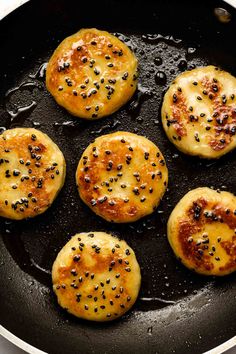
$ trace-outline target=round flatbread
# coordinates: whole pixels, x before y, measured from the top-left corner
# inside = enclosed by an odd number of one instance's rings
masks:
[[[97,119],[111,114],[116,111],[130,99],[136,90],[137,82],[137,59],[130,49],[116,37],[110,33],[92,28],[93,29],[83,29],[62,41],[53,54],[48,64],[46,72],[46,84],[49,91],[54,97],[58,104],[62,106],[72,114],[81,118],[90,119]]]
[[[33,217],[44,212],[53,202],[64,183],[66,169],[64,156],[56,144],[45,134],[38,130],[29,128],[14,128],[16,129],[6,130],[0,137],[0,216],[12,219],[21,219]]]
[[[236,147],[236,78],[228,73],[213,66],[207,66],[187,71],[177,77],[171,85],[164,97],[162,108],[162,121],[165,132],[172,143],[181,151],[187,154],[194,155],[204,158],[218,158]]]
[[[232,193],[216,191],[206,187],[193,189],[185,195],[175,207],[168,221],[168,239],[173,250],[180,261],[187,267],[201,274],[222,276],[230,273],[236,270],[236,198]]]
[[[146,138],[138,135],[127,132],[118,132],[106,135],[98,138],[86,148],[79,162],[76,173],[76,181],[81,198],[94,212],[108,221],[120,223],[135,221],[142,217],[152,213],[159,203],[167,187],[168,177],[168,172],[164,158],[159,149],[156,145]]]
[[[103,232],[90,232],[75,235],[62,249],[59,253],[53,265],[52,272],[53,288],[59,303],[62,307],[72,314],[80,318],[93,321],[108,321],[113,320],[121,316],[131,308],[135,302],[139,292],[141,281],[140,269],[133,250],[129,247],[125,241],[122,241],[113,236]]]

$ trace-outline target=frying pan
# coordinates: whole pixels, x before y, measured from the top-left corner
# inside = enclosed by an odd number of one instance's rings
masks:
[[[49,210],[36,218],[18,222],[0,219],[0,319],[5,335],[9,331],[34,347],[51,354],[70,353],[201,353],[217,346],[236,335],[236,285],[235,274],[222,278],[212,278],[200,276],[184,268],[175,258],[166,238],[166,223],[173,208],[182,196],[191,189],[201,186],[208,186],[236,193],[236,168],[235,151],[217,161],[207,161],[183,155],[170,143],[165,135],[160,122],[160,108],[164,92],[176,75],[187,69],[209,64],[216,65],[236,75],[236,47],[234,41],[236,25],[236,9],[221,1],[146,1],[141,3],[118,0],[84,0],[70,1],[66,0],[36,1],[31,0],[0,21],[0,41],[1,45],[0,68],[0,130],[18,126],[35,127],[47,133],[61,147],[67,162],[67,174],[65,186]],[[168,190],[159,207],[153,214],[132,224],[125,225],[108,223],[97,216],[79,199],[74,177],[78,161],[85,147],[95,138],[103,134],[120,130],[125,130],[146,136],[160,147],[166,158],[170,178]],[[62,108],[57,105],[45,88],[45,64],[60,41],[83,27],[96,27],[114,33],[134,50],[139,60],[140,73],[139,88],[131,102],[109,117],[93,122],[87,122],[73,117]],[[112,232],[125,239],[135,251],[142,270],[142,284],[139,299],[132,310],[120,319],[110,323],[92,323],[77,319],[60,308],[52,291],[51,282],[51,266],[58,252],[74,233],[92,230]],[[231,21],[223,23],[214,15],[214,8],[223,7],[231,13]],[[27,351],[34,352],[32,346]]]

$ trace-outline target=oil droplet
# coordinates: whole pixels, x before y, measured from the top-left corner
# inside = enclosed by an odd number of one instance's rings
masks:
[[[48,63],[46,62],[42,64],[41,65],[38,70],[37,70],[35,74],[30,74],[29,77],[35,79],[37,79],[44,78],[46,73],[46,70]]]
[[[168,44],[177,45],[181,43],[182,41],[181,39],[177,39],[175,38],[171,35],[164,36],[160,34],[144,34],[146,35],[142,35],[142,37],[143,41],[147,43],[151,43],[156,44],[160,42],[164,42]]]
[[[195,69],[196,67],[196,65],[192,63],[192,64],[189,65],[189,70]]]
[[[155,60],[154,61],[155,65],[159,66],[160,65],[162,64],[162,58],[161,57],[157,57],[153,59]]]
[[[141,105],[142,102],[152,96],[152,92],[147,88],[140,85],[142,84],[138,84],[138,87],[136,92],[134,96],[132,101],[129,106],[128,109],[130,112],[133,112],[139,109]]]
[[[0,127],[0,135],[7,129],[4,127]]]
[[[76,122],[72,121],[64,121],[66,122],[58,123],[60,122],[56,122],[52,125],[57,126],[61,126],[70,127],[74,127],[72,128],[76,127]]]
[[[182,71],[186,70],[187,66],[187,64],[186,60],[182,60],[184,59],[180,60],[180,62],[178,64],[178,68]]]
[[[16,107],[18,108],[14,111],[10,110],[7,111],[11,118],[11,122],[13,122],[15,119],[17,117],[23,112],[29,111],[34,107],[37,105],[36,101],[32,101],[31,104],[30,104],[26,106],[20,107]]]
[[[134,51],[136,47],[134,45],[133,41],[128,37],[121,33],[116,33],[118,32],[114,33],[113,33],[118,39],[125,43],[128,47]]]
[[[33,127],[40,127],[41,125],[41,123],[33,121],[32,123]]]
[[[166,74],[162,71],[157,71],[155,75],[155,80],[158,85],[163,85],[165,84],[167,79]]]
[[[222,8],[215,8],[214,11],[214,13],[217,19],[222,23],[229,23],[231,20],[232,15],[231,17],[231,15],[226,9]]]
[[[149,327],[147,330],[148,335],[152,335],[153,327]]]
[[[108,129],[113,129],[115,128],[120,124],[122,123],[118,120],[116,120],[111,124],[112,123],[108,124],[107,124],[101,127],[99,130],[91,131],[91,135],[95,135],[100,134],[104,131]]]
[[[195,53],[196,49],[197,48],[190,47],[187,49],[187,53],[190,54],[191,54]]]

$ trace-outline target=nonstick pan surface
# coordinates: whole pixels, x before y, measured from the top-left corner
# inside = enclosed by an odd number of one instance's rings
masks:
[[[186,269],[175,259],[166,237],[166,223],[173,208],[182,196],[191,189],[201,186],[208,186],[236,193],[236,166],[235,151],[217,161],[205,161],[183,155],[168,141],[160,123],[160,110],[163,94],[172,80],[184,70],[211,63],[222,68],[236,76],[236,47],[234,41],[236,26],[236,11],[221,1],[146,1],[141,3],[129,1],[108,0],[94,1],[32,0],[2,20],[0,24],[0,122],[1,130],[18,126],[34,127],[48,134],[61,147],[67,162],[67,175],[65,185],[56,200],[47,212],[31,220],[17,222],[0,219],[0,317],[1,325],[28,343],[48,353],[191,353],[201,353],[214,347],[234,336],[236,332],[236,285],[235,274],[220,279],[199,276]],[[85,147],[98,136],[119,130],[125,130],[146,136],[159,146],[166,159],[169,170],[169,187],[159,207],[152,215],[132,224],[119,225],[106,222],[97,216],[79,199],[74,176],[78,161]],[[133,49],[139,60],[140,85],[135,97],[125,106],[111,116],[94,122],[87,122],[73,117],[62,108],[57,105],[45,88],[45,64],[60,41],[83,27],[94,27],[115,33]],[[59,307],[51,288],[51,267],[58,252],[75,233],[94,230],[112,232],[126,240],[135,251],[142,270],[142,285],[139,299],[132,310],[120,319],[111,323],[90,323],[71,316]],[[215,15],[214,10],[218,7],[226,8],[232,15],[231,22],[222,24]]]

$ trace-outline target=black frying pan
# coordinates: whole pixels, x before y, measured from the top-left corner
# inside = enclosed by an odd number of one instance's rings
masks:
[[[0,122],[1,130],[17,126],[35,127],[47,133],[61,148],[67,161],[67,174],[65,186],[52,206],[46,213],[31,220],[16,222],[0,219],[0,320],[2,325],[17,336],[36,347],[53,354],[68,353],[200,353],[218,345],[236,334],[236,285],[235,274],[220,279],[199,276],[186,269],[175,259],[166,237],[166,223],[171,211],[180,198],[189,190],[201,186],[210,186],[236,192],[236,168],[235,151],[217,161],[204,161],[181,154],[168,140],[163,131],[160,121],[160,110],[163,94],[174,77],[182,71],[206,64],[218,65],[236,76],[236,47],[234,39],[236,27],[236,11],[221,1],[154,1],[146,0],[141,3],[117,0],[71,0],[31,1],[0,22]],[[78,161],[85,147],[97,136],[118,130],[125,130],[145,135],[160,147],[166,158],[170,176],[169,189],[157,211],[150,216],[133,224],[123,225],[108,223],[95,215],[79,199],[74,177]],[[140,73],[140,90],[131,102],[110,117],[93,122],[86,122],[75,118],[58,106],[45,88],[42,63],[46,63],[60,41],[83,27],[95,27],[117,33],[135,52],[139,59]],[[71,316],[59,307],[51,287],[51,266],[59,250],[75,233],[92,230],[113,232],[125,239],[136,252],[142,271],[142,286],[139,299],[132,310],[122,318],[112,323],[100,324],[86,322]],[[214,14],[214,7],[223,7],[229,10],[232,16],[231,22],[222,25]],[[5,95],[8,90],[21,85],[18,89]],[[34,84],[20,85],[26,82]]]

